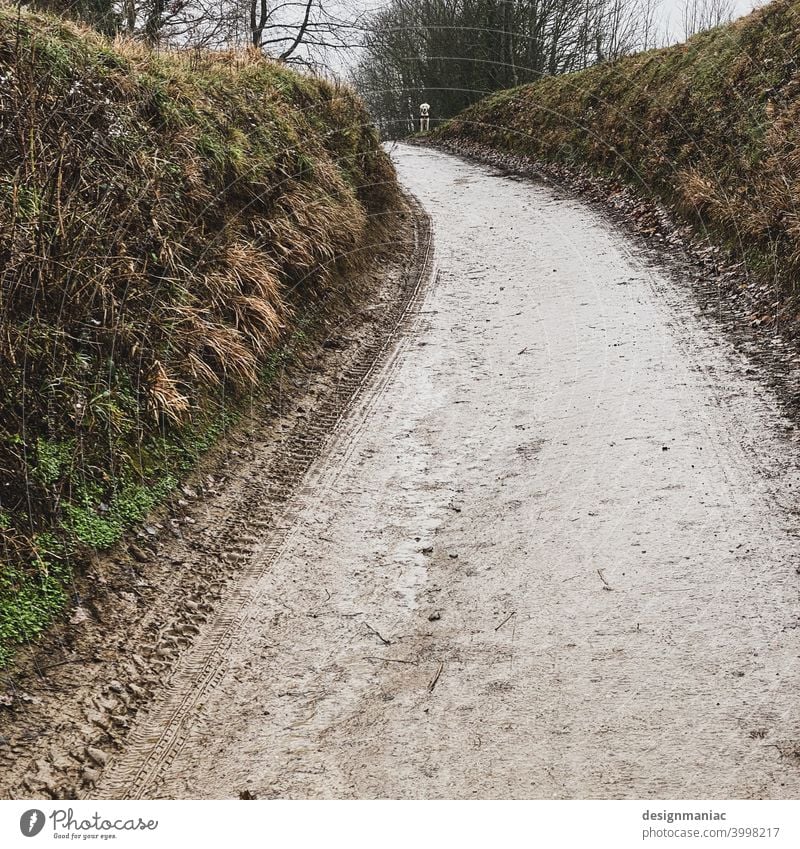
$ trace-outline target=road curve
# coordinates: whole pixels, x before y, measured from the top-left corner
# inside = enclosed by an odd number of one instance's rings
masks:
[[[217,668],[197,667],[195,699],[169,689],[133,729],[127,749],[111,760],[94,795],[113,797],[482,797],[798,797],[800,793],[800,656],[796,447],[773,398],[682,289],[597,212],[549,187],[519,181],[431,150],[400,146],[394,154],[401,177],[433,218],[437,272],[408,334],[309,473],[282,520],[292,527],[276,553],[265,539],[260,576],[239,594],[235,638]]]

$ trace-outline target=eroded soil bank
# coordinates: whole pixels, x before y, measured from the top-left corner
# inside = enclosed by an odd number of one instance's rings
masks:
[[[797,797],[800,793],[798,594],[797,447],[793,427],[759,373],[666,271],[592,207],[556,191],[433,151],[402,146],[395,153],[399,174],[433,218],[437,272],[405,334],[279,512],[240,525],[247,563],[242,579],[227,590],[118,750],[96,767],[96,785],[84,792],[105,797]]]

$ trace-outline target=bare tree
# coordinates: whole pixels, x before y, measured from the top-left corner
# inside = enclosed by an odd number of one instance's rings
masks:
[[[660,8],[660,0],[639,0],[638,9],[640,44],[640,49],[646,51],[658,46],[663,37],[663,33],[659,28],[657,22],[657,18]]]
[[[123,31],[140,36],[152,45],[167,44],[173,45],[223,48],[249,46],[256,47],[282,61],[306,63],[319,59],[323,52],[353,46],[360,37],[362,23],[358,14],[345,17],[333,9],[334,0],[118,0]]]
[[[733,19],[735,10],[735,0],[684,0],[681,12],[681,19],[684,38],[688,38],[699,32],[716,27]]]

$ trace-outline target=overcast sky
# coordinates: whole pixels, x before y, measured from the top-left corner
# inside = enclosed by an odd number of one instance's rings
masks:
[[[670,41],[683,41],[683,34],[681,21],[683,8],[685,0],[661,0],[660,13],[661,24],[665,32],[669,32],[671,36]],[[761,0],[761,2],[753,2],[753,0],[735,0],[735,16],[738,17],[747,14],[755,8],[764,5],[767,0]]]

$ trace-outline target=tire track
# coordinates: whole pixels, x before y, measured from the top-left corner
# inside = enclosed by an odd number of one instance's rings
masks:
[[[255,491],[264,490],[264,499],[255,513],[245,514],[226,531],[217,547],[218,556],[224,560],[227,551],[233,552],[237,570],[235,584],[214,616],[214,623],[191,647],[170,682],[166,699],[154,706],[131,733],[120,756],[110,762],[104,779],[85,795],[124,799],[152,796],[166,770],[185,744],[192,713],[207,692],[217,685],[224,671],[223,661],[237,634],[247,623],[247,610],[257,596],[256,580],[279,555],[291,534],[292,526],[286,515],[291,505],[290,495],[296,490],[316,459],[333,438],[363,392],[378,372],[382,372],[380,387],[385,385],[396,354],[396,342],[419,306],[426,283],[431,276],[433,260],[432,235],[429,218],[415,202],[414,263],[403,299],[396,304],[393,330],[388,335],[376,341],[368,356],[339,383],[333,404],[316,411],[316,417],[303,439],[291,446],[277,479],[280,485],[272,486],[268,480],[258,481]]]

